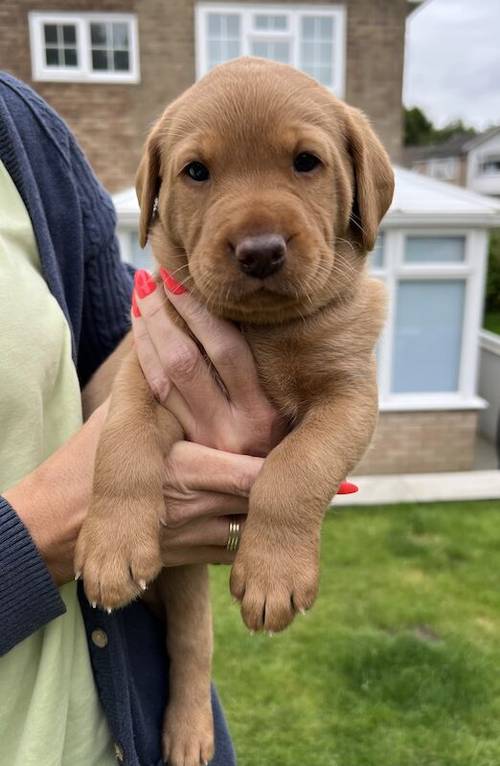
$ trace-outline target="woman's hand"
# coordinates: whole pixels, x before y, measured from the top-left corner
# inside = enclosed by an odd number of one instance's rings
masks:
[[[248,495],[262,465],[263,459],[224,452],[184,441],[175,444],[166,462],[166,478],[165,489],[166,509],[162,532],[162,550],[165,567],[196,563],[232,563],[235,554],[226,550],[229,531],[229,519],[237,515],[243,529],[248,506]]]
[[[174,413],[182,425],[187,438],[192,442],[238,454],[265,456],[278,443],[285,433],[285,424],[262,390],[251,351],[242,333],[231,323],[215,317],[162,268],[161,273],[165,287],[158,285],[146,271],[136,272],[133,312],[133,329],[137,352],[144,373],[157,398]],[[225,391],[221,388],[198,346],[189,335],[169,318],[163,307],[167,298],[200,343],[216,371]]]

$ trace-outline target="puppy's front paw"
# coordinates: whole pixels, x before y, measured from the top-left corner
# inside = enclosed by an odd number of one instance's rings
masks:
[[[213,757],[214,751],[213,719],[210,698],[204,703],[186,708],[181,704],[170,703],[166,709],[163,732],[163,757],[168,766],[205,766]]]
[[[90,603],[99,605],[109,610],[123,606],[135,599],[158,574],[162,565],[159,543],[159,516],[161,509],[151,511],[145,508],[145,503],[120,499],[118,507],[117,500],[108,497],[94,500],[81,530],[77,543],[75,557],[75,571],[83,575],[85,593]]]
[[[242,617],[247,627],[253,631],[265,630],[271,633],[282,631],[292,622],[297,612],[303,613],[311,607],[317,595],[319,574],[317,547],[310,544],[302,545],[297,541],[291,544],[273,546],[270,542],[263,543],[267,536],[263,533],[258,544],[245,544],[243,540],[232,570],[230,583],[231,593],[241,604]]]

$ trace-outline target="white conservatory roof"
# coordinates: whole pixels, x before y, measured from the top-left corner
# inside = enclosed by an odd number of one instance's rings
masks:
[[[392,227],[409,226],[441,226],[456,227],[473,226],[482,228],[500,226],[500,201],[445,182],[441,182],[395,165],[394,169],[396,182],[394,198],[390,209],[384,219],[384,225]],[[136,227],[138,223],[139,209],[135,189],[132,187],[114,195],[113,200],[117,212],[119,225],[130,227]]]

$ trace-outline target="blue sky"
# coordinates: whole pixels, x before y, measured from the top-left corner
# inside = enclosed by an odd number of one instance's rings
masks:
[[[481,130],[492,124],[500,124],[500,0],[426,0],[419,9],[414,12],[407,22],[404,101],[407,106],[420,105],[438,126],[457,118]]]

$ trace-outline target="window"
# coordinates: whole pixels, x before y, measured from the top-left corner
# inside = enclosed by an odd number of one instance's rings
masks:
[[[139,81],[139,65],[136,18],[132,15],[114,14],[89,14],[57,13],[29,13],[29,21],[33,79],[48,81],[101,82],[134,83]]]
[[[289,64],[307,73],[340,96],[344,94],[345,66],[345,12],[342,6],[243,5],[199,3],[197,8],[196,49],[198,78],[216,65],[243,55],[253,55]]]
[[[492,156],[483,159],[480,163],[480,173],[488,175],[493,175],[500,174],[500,156]]]
[[[428,175],[438,180],[449,181],[454,180],[457,174],[458,166],[457,159],[454,157],[450,157],[446,158],[433,158],[428,161]]]
[[[377,351],[381,409],[408,409],[461,408],[474,401],[477,360],[477,333],[480,327],[484,270],[483,253],[487,245],[482,232],[410,231],[388,228],[380,234],[370,260],[372,274],[385,282],[389,297],[387,323]]]

